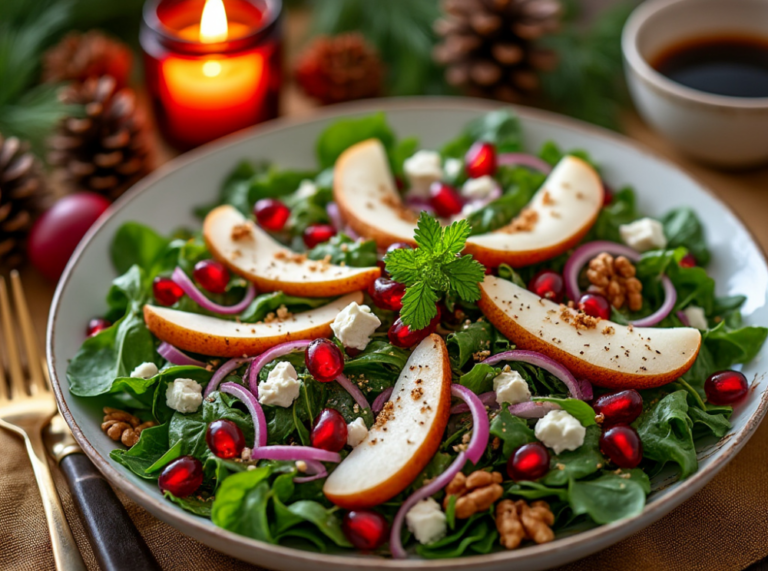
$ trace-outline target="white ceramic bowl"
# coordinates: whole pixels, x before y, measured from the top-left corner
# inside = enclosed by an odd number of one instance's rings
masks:
[[[425,148],[436,148],[455,135],[470,120],[488,111],[492,105],[478,100],[426,99],[374,101],[330,109],[305,122],[279,120],[186,154],[148,177],[115,204],[89,232],[70,262],[57,289],[50,316],[48,335],[48,362],[59,406],[79,443],[110,482],[157,517],[211,547],[260,566],[289,570],[477,569],[535,570],[562,564],[598,551],[659,519],[704,486],[741,448],[765,414],[767,398],[762,380],[751,398],[734,413],[732,435],[700,452],[701,470],[684,482],[672,483],[663,477],[654,479],[654,491],[642,515],[561,538],[553,543],[486,555],[439,561],[397,561],[367,556],[321,554],[258,542],[215,527],[210,521],[191,515],[163,499],[155,483],[143,480],[108,459],[109,452],[117,445],[100,431],[100,409],[95,399],[76,398],[69,393],[66,377],[67,362],[79,348],[87,319],[105,311],[104,297],[114,275],[107,250],[114,232],[124,222],[135,219],[166,233],[181,225],[195,226],[200,223],[192,216],[192,206],[212,201],[222,180],[242,158],[269,159],[284,167],[312,167],[314,143],[321,130],[340,115],[360,115],[384,109],[398,135],[417,135]],[[746,294],[745,319],[751,323],[768,323],[768,269],[763,255],[743,225],[726,206],[677,168],[612,133],[549,114],[520,108],[519,112],[529,148],[536,151],[546,140],[554,140],[566,149],[586,148],[603,167],[608,183],[615,186],[631,183],[637,188],[640,209],[654,216],[680,205],[693,205],[705,223],[714,258],[710,270],[718,280],[719,294]],[[768,349],[764,348],[759,358],[744,370],[751,377],[763,368]]]
[[[687,41],[711,37],[734,35],[768,38],[768,3],[764,0],[649,0],[640,5],[632,14],[623,31],[622,44],[626,76],[632,97],[642,117],[684,152],[700,160],[722,167],[746,167],[758,165],[768,161],[768,98],[742,98],[711,94],[681,85],[657,72],[649,63],[666,49]]]

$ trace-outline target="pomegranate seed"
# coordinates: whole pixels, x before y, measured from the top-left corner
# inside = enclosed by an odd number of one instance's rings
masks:
[[[209,423],[206,433],[206,443],[213,454],[219,458],[228,459],[239,457],[246,443],[242,430],[233,421],[225,419],[220,419]]]
[[[536,442],[526,444],[516,449],[510,457],[507,464],[507,472],[510,478],[516,481],[526,480],[531,481],[536,480],[546,475],[550,467],[550,456],[548,451],[545,446]]]
[[[196,492],[203,482],[203,467],[201,462],[196,457],[188,456],[182,456],[174,460],[163,469],[158,481],[159,488],[164,492],[169,492],[177,497],[186,497]]]
[[[642,443],[636,431],[632,427],[625,425],[618,425],[609,428],[602,433],[599,443],[601,451],[615,464],[621,468],[633,468],[638,466],[643,456]]]
[[[688,268],[692,268],[696,266],[697,262],[695,258],[691,253],[687,253],[679,262],[680,267]]]
[[[491,176],[495,174],[497,166],[495,147],[490,143],[478,141],[473,144],[465,155],[466,172],[469,178],[478,178],[486,175]]]
[[[747,395],[749,391],[748,381],[743,373],[731,370],[727,370],[714,373],[705,381],[704,387],[708,402],[717,405],[730,405],[737,404],[743,400]]]
[[[112,325],[110,321],[100,317],[96,318],[89,320],[86,333],[88,337],[94,336],[105,329],[109,328]]]
[[[418,330],[411,330],[409,326],[405,325],[400,317],[395,321],[388,331],[388,337],[391,344],[398,347],[405,348],[410,348],[423,340],[429,335],[434,332],[441,319],[441,312],[438,305],[438,313],[425,328]]]
[[[307,348],[305,355],[305,359],[306,365],[310,373],[318,382],[329,382],[335,379],[338,375],[342,373],[344,366],[343,354],[337,345],[328,339],[316,339]]]
[[[230,274],[226,267],[216,260],[204,260],[199,262],[195,265],[193,274],[196,281],[207,291],[220,294],[225,292],[230,279]]]
[[[629,424],[639,417],[643,409],[643,402],[642,397],[639,392],[633,389],[629,389],[604,395],[596,399],[593,404],[593,408],[597,414],[603,414],[603,426],[609,426],[619,424]]]
[[[329,241],[337,232],[333,226],[325,224],[313,224],[306,228],[303,235],[303,240],[306,246],[310,249],[322,243]]]
[[[463,205],[463,201],[459,193],[453,187],[441,182],[434,182],[430,188],[430,204],[438,216],[445,218],[449,218],[462,212]]]
[[[380,547],[387,541],[389,534],[389,526],[385,517],[376,511],[364,509],[347,512],[344,516],[342,523],[342,530],[349,541],[358,549],[365,551],[371,551]]]
[[[610,187],[609,188],[604,182],[603,185],[604,194],[603,203],[603,207],[609,206],[613,201],[614,196],[613,192]]]
[[[564,281],[561,275],[551,270],[541,270],[529,281],[528,289],[543,298],[548,299],[556,303],[560,303],[563,298],[565,289],[564,285]]]
[[[384,277],[379,277],[373,282],[369,288],[369,293],[375,305],[380,308],[399,312],[402,308],[402,299],[405,293],[406,287],[405,285]]]
[[[414,248],[411,244],[404,242],[395,242],[388,247],[386,251],[387,254],[399,249],[407,249],[409,250]]]
[[[164,306],[171,306],[178,302],[184,294],[183,290],[176,282],[169,278],[163,277],[157,277],[153,282],[153,293],[155,298],[158,303]]]
[[[582,295],[578,304],[579,308],[587,315],[606,320],[610,319],[611,315],[611,305],[607,298],[600,294],[596,293],[587,293]]]
[[[259,225],[268,230],[274,232],[278,232],[283,229],[290,215],[290,210],[284,203],[279,200],[271,198],[266,198],[257,201],[254,207],[254,214]]]
[[[322,410],[315,420],[315,424],[310,436],[313,447],[334,452],[338,452],[343,449],[347,441],[348,431],[346,422],[343,416],[337,411],[333,409],[327,408]]]

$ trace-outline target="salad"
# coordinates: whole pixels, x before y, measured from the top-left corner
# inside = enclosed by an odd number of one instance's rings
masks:
[[[697,471],[697,449],[729,433],[732,408],[750,396],[750,383],[736,367],[753,359],[768,336],[768,328],[742,324],[743,296],[720,297],[706,269],[711,257],[702,225],[692,208],[677,208],[654,220],[637,211],[633,188],[609,189],[589,154],[548,143],[536,154],[526,153],[519,123],[513,112],[501,109],[476,120],[438,150],[420,149],[416,138],[397,139],[382,114],[338,121],[319,135],[316,168],[302,172],[245,160],[226,177],[216,203],[196,208],[203,224],[163,235],[137,221],[124,224],[112,239],[111,256],[117,275],[106,295],[106,311],[88,324],[87,337],[67,368],[71,393],[97,399],[104,412],[102,430],[116,443],[110,459],[139,477],[156,482],[168,501],[225,529],[266,542],[317,550],[357,550],[392,557],[448,558],[520,548],[641,513],[655,475],[687,478]]]

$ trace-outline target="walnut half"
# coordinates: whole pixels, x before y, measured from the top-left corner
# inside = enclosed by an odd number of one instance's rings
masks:
[[[514,501],[507,499],[500,502],[496,508],[496,525],[500,535],[500,544],[509,550],[517,548],[524,539],[530,539],[538,544],[550,542],[554,539],[554,534],[550,527],[554,524],[554,517],[547,503],[543,501],[535,501],[529,505],[523,500]]]
[[[156,422],[150,421],[142,423],[138,418],[131,414],[121,410],[108,407],[104,407],[103,411],[104,416],[101,428],[112,440],[121,442],[126,446],[130,448],[138,442],[141,433],[144,429],[156,426]]]

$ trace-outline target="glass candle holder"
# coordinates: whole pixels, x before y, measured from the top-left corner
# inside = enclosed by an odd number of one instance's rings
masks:
[[[166,140],[179,149],[189,149],[235,131],[277,117],[279,94],[282,81],[280,20],[282,8],[281,0],[150,0],[145,4],[140,40],[144,53],[146,86],[152,98],[158,124]]]

